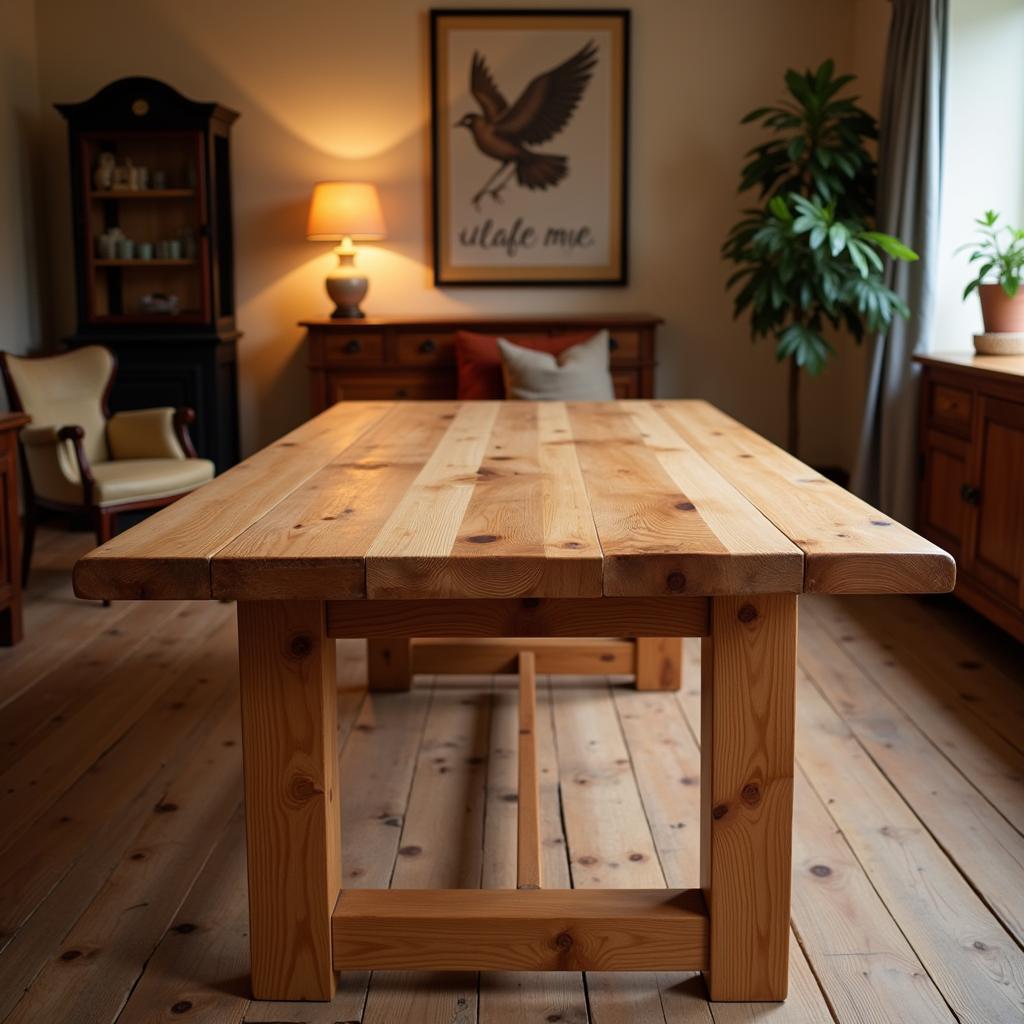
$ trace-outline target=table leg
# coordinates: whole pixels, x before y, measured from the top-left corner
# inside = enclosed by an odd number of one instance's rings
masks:
[[[680,689],[682,684],[682,668],[683,652],[682,639],[677,637],[651,638],[640,637],[635,639],[636,649],[636,686],[638,690],[670,691]]]
[[[732,1001],[783,1000],[787,992],[790,900],[797,616],[795,595],[713,598],[710,635],[702,641],[702,703],[701,882],[710,916],[710,958],[706,978],[711,1000]]]
[[[409,690],[412,685],[412,668],[411,653],[412,641],[408,638],[367,639],[367,672],[368,688],[373,691],[396,691]]]
[[[245,786],[252,990],[255,998],[278,1000],[330,1000],[335,992],[330,923],[340,889],[341,872],[339,795],[337,774],[335,641],[325,635],[325,608],[320,601],[238,603],[238,619]]]

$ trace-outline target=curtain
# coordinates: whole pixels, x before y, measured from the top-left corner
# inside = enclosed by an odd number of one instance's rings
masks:
[[[853,476],[853,488],[862,497],[904,523],[912,523],[916,488],[917,373],[911,356],[925,346],[934,326],[937,282],[946,30],[948,21],[948,0],[892,0],[892,17],[886,59],[880,119],[878,228],[899,237],[921,255],[916,263],[891,263],[886,281],[911,309],[911,319],[896,318],[886,334],[874,338],[859,448]]]

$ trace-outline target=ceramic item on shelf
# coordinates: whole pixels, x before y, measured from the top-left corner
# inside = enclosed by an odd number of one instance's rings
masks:
[[[998,356],[1015,355],[1024,355],[1024,331],[1012,331],[1010,332],[988,332],[974,335],[974,347],[977,354]]]
[[[180,298],[174,293],[152,292],[143,296],[141,300],[141,308],[144,313],[152,313],[173,315],[178,313],[180,308]]]
[[[123,190],[131,190],[132,164],[129,158],[125,164],[115,166],[113,173],[113,188]]]
[[[172,239],[167,241],[167,246],[168,254],[167,258],[177,260],[182,258],[182,244],[180,239]]]
[[[97,255],[99,259],[112,259],[117,258],[117,243],[125,237],[122,230],[117,225],[109,228],[99,236],[96,240]]]
[[[140,242],[137,247],[136,258],[143,260],[149,260],[153,258],[154,250],[153,244],[150,242]]]
[[[114,173],[116,165],[116,158],[113,153],[104,151],[99,154],[93,174],[93,185],[96,190],[108,190],[112,188],[114,179]]]
[[[133,165],[130,169],[130,186],[132,190],[137,191],[147,190],[149,181],[149,172],[147,167]]]
[[[120,260],[129,260],[134,258],[134,253],[135,243],[131,239],[123,238],[118,238],[115,245],[116,258]]]

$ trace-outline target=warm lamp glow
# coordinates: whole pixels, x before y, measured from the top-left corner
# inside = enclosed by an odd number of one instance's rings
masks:
[[[378,240],[387,237],[377,190],[373,184],[362,182],[321,182],[316,184],[309,211],[307,230],[307,238],[314,241],[365,240]]]

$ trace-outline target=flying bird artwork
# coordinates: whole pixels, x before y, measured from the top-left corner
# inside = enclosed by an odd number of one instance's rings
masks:
[[[545,143],[563,131],[577,107],[597,65],[597,46],[591,41],[563,63],[532,79],[512,106],[508,106],[482,56],[476,51],[471,61],[470,90],[483,113],[467,113],[455,125],[469,130],[480,152],[499,162],[499,166],[471,200],[476,209],[485,195],[500,203],[502,194],[514,175],[520,185],[532,190],[557,186],[569,173],[567,156],[538,153],[526,147]]]

